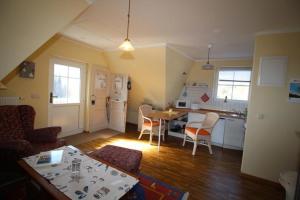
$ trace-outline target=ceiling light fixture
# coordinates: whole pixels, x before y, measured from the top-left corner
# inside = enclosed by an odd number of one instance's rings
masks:
[[[131,43],[129,39],[129,33],[130,17],[130,10],[131,0],[129,0],[128,15],[127,14],[128,19],[127,24],[127,32],[126,37],[124,41],[119,47],[119,49],[123,50],[124,51],[133,51],[134,49],[134,48]]]
[[[212,47],[212,44],[209,44],[208,47],[208,58],[207,63],[202,66],[202,69],[205,70],[213,70],[214,69],[214,65],[210,64],[209,60],[210,58],[210,51]]]

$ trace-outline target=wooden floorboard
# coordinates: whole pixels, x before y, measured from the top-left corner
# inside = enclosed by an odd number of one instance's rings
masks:
[[[153,146],[148,144],[148,136],[143,136],[142,140],[137,140],[139,134],[136,130],[135,126],[129,125],[125,134],[121,134],[107,139],[97,139],[83,144],[75,145],[80,149],[86,152],[93,151],[107,144],[111,144],[141,150],[143,151],[143,157],[141,165],[141,172],[154,177],[160,180],[176,187],[183,191],[188,191],[190,194],[189,199],[206,199],[210,200],[235,199],[266,199],[275,200],[284,199],[284,193],[283,189],[266,184],[243,177],[240,172],[242,156],[242,151],[228,150],[217,147],[213,147],[213,155],[210,155],[207,148],[203,146],[198,147],[196,155],[192,157],[192,144],[188,143],[185,147],[181,146],[183,140],[169,136],[165,142],[163,142],[159,153],[155,144],[156,139],[155,137]]]

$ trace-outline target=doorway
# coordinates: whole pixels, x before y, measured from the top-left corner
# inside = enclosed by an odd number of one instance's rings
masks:
[[[50,59],[49,87],[48,122],[48,126],[58,126],[62,127],[62,133],[58,136],[63,137],[83,132],[84,126],[84,112],[85,92],[85,88],[86,66],[84,63],[75,62],[62,59],[55,59]]]

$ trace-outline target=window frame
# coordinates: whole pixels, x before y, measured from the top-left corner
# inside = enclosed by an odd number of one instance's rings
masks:
[[[252,80],[253,72],[251,67],[247,66],[224,66],[217,68],[217,69],[215,73],[215,78],[213,90],[213,95],[215,100],[218,101],[224,101],[225,98],[218,98],[217,96],[218,92],[218,88],[219,84],[218,85],[219,79],[219,72],[222,71],[250,71],[250,81],[246,81],[245,82],[249,82],[249,87],[248,98],[247,100],[243,100],[231,99],[228,98],[228,101],[234,102],[238,102],[245,103],[249,101],[250,94],[251,90]],[[233,83],[236,82],[244,82],[244,81],[234,81],[233,79]],[[231,85],[232,87],[235,85]]]

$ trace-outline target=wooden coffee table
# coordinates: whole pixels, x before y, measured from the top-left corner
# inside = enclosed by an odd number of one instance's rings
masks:
[[[47,179],[41,175],[38,171],[31,166],[23,159],[22,159],[18,161],[18,163],[25,172],[29,175],[31,179],[37,183],[43,190],[53,198],[55,199],[70,200],[70,198],[66,194],[61,191]],[[115,169],[123,173],[136,179],[138,179],[137,175],[131,174],[121,169],[111,165],[111,164],[99,159],[99,158],[89,156],[89,158],[97,161],[110,167],[112,171]],[[72,146],[67,146],[75,150],[80,152],[80,150]],[[89,199],[87,198],[82,198],[85,199]],[[83,155],[87,156],[86,154]],[[99,198],[102,199],[104,198]]]

